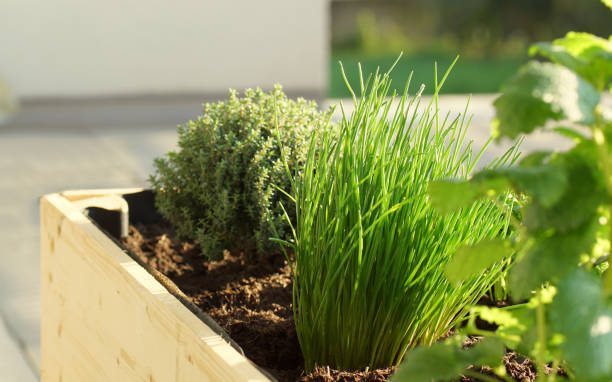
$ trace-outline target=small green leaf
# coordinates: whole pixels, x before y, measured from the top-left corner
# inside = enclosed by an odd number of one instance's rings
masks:
[[[429,348],[425,347],[420,347],[408,352],[404,361],[395,373],[391,379],[392,382],[430,382],[433,380],[448,380],[457,376],[464,370],[464,366],[457,357],[456,349],[443,343],[436,343]]]
[[[543,283],[548,282],[556,283],[578,265],[581,254],[589,252],[596,240],[598,222],[594,220],[576,230],[566,234],[557,234],[547,237],[537,238],[525,255],[517,260],[509,272],[509,291],[512,298],[518,301],[530,296],[531,291],[539,289]]]
[[[497,114],[494,124],[494,131],[497,136],[513,138],[522,133],[529,133],[542,126],[549,120],[566,120],[577,123],[590,124],[594,122],[595,118],[594,111],[599,102],[600,96],[596,89],[590,84],[570,70],[560,65],[549,63],[542,63],[531,61],[520,69],[518,73],[507,82],[502,88],[502,94],[494,103]]]
[[[478,366],[485,365],[494,366],[500,363],[505,351],[503,343],[499,339],[493,338],[486,338],[472,347],[465,350],[461,349],[461,342],[452,338],[441,342],[436,343],[430,347],[421,347],[411,350],[407,353],[404,361],[391,378],[391,382],[430,382],[434,380],[447,380],[457,377],[471,365]]]
[[[480,189],[476,186],[467,182],[441,181],[434,181],[429,183],[428,188],[428,194],[432,205],[440,214],[445,215],[469,206],[481,197]]]
[[[553,153],[550,151],[534,151],[524,156],[519,163],[519,166],[524,167],[532,167],[544,164],[548,160]]]
[[[581,77],[588,81],[599,91],[603,91],[612,76],[612,42],[588,33],[578,32],[569,32],[564,38],[558,39],[551,43],[540,43],[533,45],[530,49],[530,55],[539,54],[578,73]]]
[[[488,179],[480,181],[467,181],[459,182],[444,180],[430,182],[428,186],[428,192],[431,203],[438,212],[443,215],[449,214],[457,211],[463,208],[469,208],[474,202],[487,197],[494,196],[509,189],[511,184],[500,178],[495,179]]]
[[[445,274],[452,285],[456,287],[473,275],[484,271],[493,264],[513,254],[513,250],[505,239],[485,239],[471,246],[464,246],[458,249],[445,268]]]
[[[475,305],[471,310],[471,312],[478,315],[482,320],[495,324],[499,326],[507,326],[505,327],[513,326],[524,327],[520,320],[512,314],[512,311],[500,309],[501,308],[492,307],[481,305]]]
[[[563,280],[559,285],[557,295],[550,309],[550,318],[552,329],[562,334],[566,338],[561,346],[563,353],[563,357],[571,366],[578,380],[601,381],[609,381],[612,377],[612,308],[606,303],[601,286],[601,280],[581,269],[577,269]]]
[[[522,336],[533,322],[531,318],[534,312],[530,309],[527,309],[524,305],[517,308],[516,306],[511,310],[478,305],[471,308],[471,313],[476,315],[481,319],[489,323],[497,325],[496,334],[504,343],[508,347],[516,349],[522,341]]]
[[[557,127],[552,130],[554,131],[565,137],[570,139],[577,143],[579,143],[587,139],[583,134],[572,128],[566,127]]]

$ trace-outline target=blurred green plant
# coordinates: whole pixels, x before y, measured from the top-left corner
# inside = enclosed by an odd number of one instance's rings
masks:
[[[451,176],[466,179],[485,150],[474,152],[465,137],[470,120],[464,115],[438,115],[437,95],[455,62],[439,82],[436,73],[434,98],[420,110],[422,86],[413,99],[408,96],[409,78],[396,108],[392,106],[395,92],[391,92],[390,71],[384,74],[376,73],[365,81],[360,70],[359,98],[347,82],[356,110],[348,117],[341,105],[343,116],[339,131],[325,130],[312,138],[301,177],[292,177],[296,221],[294,241],[283,243],[295,252],[294,285],[294,312],[296,328],[307,371],[318,365],[328,365],[345,370],[385,367],[399,363],[408,349],[421,344],[431,345],[461,320],[468,307],[482,296],[499,277],[507,253],[470,278],[470,282],[456,285],[446,279],[443,270],[456,250],[464,244],[485,245],[505,237],[509,222],[504,211],[512,208],[512,200],[477,202],[469,209],[447,216],[441,216],[434,211],[426,192],[429,182]],[[516,146],[492,164],[492,169],[510,162],[518,155]]]
[[[493,130],[498,137],[514,137],[537,130],[549,130],[574,140],[576,145],[567,152],[535,152],[522,159],[518,166],[508,169],[487,169],[476,174],[469,180],[447,180],[430,183],[429,193],[435,208],[444,213],[456,213],[483,199],[494,198],[510,189],[528,196],[521,223],[513,218],[513,226],[518,234],[510,240],[500,240],[493,246],[485,248],[477,246],[462,248],[454,257],[463,256],[480,269],[510,248],[518,253],[509,274],[508,285],[511,298],[525,303],[507,308],[472,307],[465,328],[460,328],[458,336],[468,334],[482,335],[497,340],[497,353],[504,345],[534,358],[539,374],[538,380],[555,381],[558,375],[558,366],[562,366],[570,379],[582,381],[609,381],[612,377],[612,272],[607,269],[612,231],[612,112],[601,103],[601,93],[612,89],[612,39],[603,39],[590,34],[571,32],[551,43],[539,43],[532,46],[529,53],[549,58],[552,62],[531,61],[503,86],[501,96],[495,101],[496,117]],[[456,357],[456,345],[409,352],[393,381],[426,381],[446,379],[460,374],[477,375]],[[424,364],[420,361],[429,355],[445,361],[453,375],[428,367],[423,374],[410,375],[410,371]],[[469,273],[455,261],[451,261],[444,271],[449,279],[469,283]],[[494,367],[499,377],[506,379],[500,360],[482,359],[477,360]],[[476,317],[499,326],[496,330],[482,330],[475,325]],[[546,377],[547,365],[552,367]],[[486,381],[492,377],[478,376]]]
[[[386,28],[382,28],[377,21],[375,14],[371,11],[363,11],[358,13],[356,22],[358,31],[359,50],[367,55],[375,55],[401,51],[412,52],[411,42],[402,30],[394,23],[389,23]]]
[[[503,1],[477,0],[412,0],[408,1],[365,1],[333,2],[332,7],[332,52],[330,62],[330,75],[329,96],[335,98],[350,97],[342,78],[335,68],[339,60],[345,63],[349,80],[357,82],[356,63],[361,62],[365,72],[372,72],[378,67],[386,68],[394,61],[399,51],[403,51],[405,59],[400,62],[392,75],[399,94],[403,89],[401,84],[411,70],[415,72],[414,82],[427,84],[424,95],[433,90],[432,77],[422,75],[429,72],[431,62],[436,61],[446,67],[459,51],[462,57],[442,91],[446,93],[495,93],[527,60],[526,50],[531,43],[538,41],[549,40],[571,29],[576,29],[605,36],[611,33],[606,7],[596,0],[544,0],[540,1],[524,0]],[[349,22],[349,15],[354,15],[354,23]]]
[[[517,0],[506,2],[497,2],[486,0],[466,0],[459,2],[452,0],[413,0],[408,2],[396,1],[384,1],[340,2],[332,5],[332,51],[352,50],[364,56],[370,53],[395,55],[397,51],[404,51],[408,56],[432,53],[454,55],[459,51],[463,58],[480,59],[523,57],[527,47],[535,41],[549,40],[570,29],[582,30],[591,33],[606,36],[611,32],[605,6],[596,0],[575,1],[571,0],[544,0],[535,2],[531,0]],[[354,15],[354,22],[350,24],[349,15]]]
[[[18,108],[18,104],[17,100],[13,95],[10,89],[6,83],[0,77],[0,124],[1,124],[8,120],[11,115],[16,112]]]
[[[275,133],[275,112],[277,112],[278,129],[291,176],[296,176],[303,166],[308,148],[308,140],[312,132],[322,126],[334,126],[328,123],[331,113],[320,113],[315,102],[300,99],[294,101],[287,98],[278,84],[271,93],[247,88],[243,97],[232,90],[227,101],[205,104],[203,115],[184,126],[179,126],[178,151],[171,151],[164,157],[155,159],[155,171],[150,177],[150,183],[155,191],[157,208],[173,225],[180,238],[198,241],[204,255],[212,259],[220,259],[223,250],[244,251],[248,254],[256,253],[261,256],[280,253],[279,246],[268,239],[273,235],[271,223],[275,225],[281,238],[290,232],[279,202],[288,199],[273,186],[290,188],[289,178],[281,160]],[[296,218],[291,214],[290,222]]]
[[[490,30],[482,27],[462,36],[450,32],[433,35],[411,29],[407,31],[398,25],[394,20],[389,18],[383,21],[378,20],[375,13],[370,10],[361,10],[356,17],[357,35],[356,44],[352,49],[364,56],[395,55],[397,51],[402,51],[410,55],[415,54],[431,53],[442,54],[452,52],[461,51],[463,56],[472,59],[511,57],[515,58],[522,56],[527,44],[526,37],[519,35],[501,36],[497,34],[493,35]]]

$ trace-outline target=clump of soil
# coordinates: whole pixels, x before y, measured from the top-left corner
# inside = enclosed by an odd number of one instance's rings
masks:
[[[281,256],[270,258],[255,265],[247,262],[245,254],[233,255],[226,251],[222,261],[207,261],[202,257],[200,249],[196,244],[183,242],[176,240],[169,224],[154,224],[130,227],[129,236],[123,242],[126,248],[142,261],[171,279],[190,300],[215,320],[244,351],[247,357],[276,377],[280,381],[295,381],[300,375],[303,363],[292,315],[292,285],[290,267]]]
[[[532,381],[536,379],[537,374],[533,362],[529,359],[513,351],[508,351],[504,357],[504,361],[508,374],[517,380],[522,381]],[[549,372],[551,370],[546,370]]]
[[[365,371],[347,372],[335,370],[328,367],[323,368],[318,366],[313,372],[299,379],[299,382],[351,382],[355,381],[364,382],[383,382],[387,381],[396,368],[393,367],[374,370],[366,372]]]
[[[232,254],[226,251],[221,261],[206,261],[201,255],[197,244],[177,240],[170,225],[165,223],[131,226],[129,236],[121,242],[131,254],[150,267],[160,272],[174,282],[189,300],[213,318],[244,351],[246,356],[281,382],[372,382],[387,381],[394,368],[349,372],[335,370],[327,367],[319,368],[304,376],[302,357],[293,320],[291,267],[282,255],[254,263],[244,254]],[[519,381],[531,381],[535,379],[535,369],[529,360],[509,350],[503,360],[509,375]],[[464,377],[461,381],[475,381]]]

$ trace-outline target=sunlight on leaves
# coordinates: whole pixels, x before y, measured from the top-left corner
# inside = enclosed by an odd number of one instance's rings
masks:
[[[578,73],[581,77],[590,82],[598,91],[603,91],[612,76],[612,42],[588,33],[576,32],[569,32],[564,38],[558,39],[550,43],[538,43],[532,46],[529,52],[532,55],[539,54]]]
[[[549,120],[567,120],[575,123],[590,124],[594,122],[595,118],[594,111],[599,102],[600,96],[594,87],[570,70],[558,64],[531,61],[522,68],[502,89],[502,95],[495,100],[494,105],[498,114],[493,124],[499,136],[513,138],[522,133],[529,133],[542,126]]]

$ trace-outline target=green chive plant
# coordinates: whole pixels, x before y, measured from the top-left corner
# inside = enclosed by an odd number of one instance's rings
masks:
[[[393,106],[394,93],[390,92],[389,72],[382,74],[377,72],[366,80],[361,75],[359,96],[347,85],[353,95],[354,111],[349,118],[342,107],[342,119],[339,130],[326,130],[312,138],[302,175],[293,179],[292,199],[295,203],[295,241],[285,244],[292,247],[295,255],[294,284],[294,311],[297,333],[308,371],[317,365],[327,365],[346,370],[385,367],[399,363],[409,348],[419,345],[430,345],[446,334],[464,315],[467,307],[478,300],[498,279],[503,266],[500,261],[461,284],[450,283],[442,271],[454,252],[462,245],[489,241],[506,235],[509,223],[505,210],[512,207],[510,203],[476,202],[471,208],[443,217],[433,209],[426,191],[430,181],[451,177],[467,178],[484,150],[474,152],[465,138],[469,120],[465,114],[439,116],[437,104],[438,93],[449,73],[450,67],[439,83],[436,75],[435,95],[427,105],[421,105],[422,85],[415,97],[409,97],[409,78],[397,106]],[[515,147],[495,162],[493,167],[512,161],[518,153]],[[320,142],[320,154],[316,155],[315,142]]]
[[[463,210],[469,210],[474,202],[495,198],[511,189],[526,195],[527,202],[522,211],[522,221],[511,219],[516,234],[509,240],[501,237],[484,245],[461,248],[457,253],[470,260],[469,267],[457,267],[452,259],[446,269],[447,277],[465,282],[511,250],[516,252],[516,258],[508,276],[508,293],[515,301],[523,303],[505,308],[472,306],[466,325],[453,340],[410,352],[393,381],[428,382],[435,380],[448,380],[463,374],[487,381],[509,380],[501,361],[505,346],[533,358],[539,375],[537,381],[556,381],[559,377],[559,365],[564,371],[564,378],[587,382],[612,380],[612,272],[608,267],[612,229],[612,111],[602,100],[602,93],[612,92],[612,38],[605,39],[586,33],[569,32],[563,39],[533,45],[529,53],[547,58],[552,62],[531,61],[503,86],[501,95],[494,103],[497,115],[493,125],[499,137],[514,137],[537,130],[547,130],[572,139],[576,144],[566,152],[543,151],[527,155],[516,167],[505,169],[487,169],[476,174],[468,181],[458,179],[430,183],[430,197],[439,211],[453,216]],[[468,350],[460,350],[460,335],[485,335],[486,341]],[[491,365],[498,378],[477,373],[468,365]],[[484,330],[475,324],[477,318],[493,323],[497,330]],[[612,9],[612,1],[605,0],[606,4]]]

